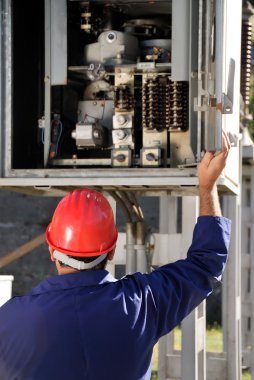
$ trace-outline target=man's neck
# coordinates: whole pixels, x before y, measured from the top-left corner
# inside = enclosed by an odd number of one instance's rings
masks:
[[[79,270],[69,267],[65,266],[61,266],[59,262],[57,260],[56,262],[56,267],[58,274],[59,275],[63,275],[68,274],[75,273],[79,272]]]

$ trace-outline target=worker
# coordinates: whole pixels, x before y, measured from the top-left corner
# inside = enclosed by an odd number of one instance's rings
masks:
[[[229,139],[223,133],[223,149],[218,153],[206,152],[198,168],[200,212],[193,234],[193,240],[187,253],[186,259],[166,264],[149,273],[134,273],[117,280],[105,269],[108,260],[113,260],[117,238],[117,231],[112,210],[108,202],[101,193],[88,188],[78,189],[69,193],[60,201],[46,230],[46,239],[49,247],[51,260],[55,263],[58,274],[43,281],[28,294],[13,298],[0,308],[0,380],[149,380],[151,375],[151,359],[154,346],[159,338],[170,332],[177,325],[212,292],[215,283],[220,281],[227,259],[231,221],[222,216],[218,195],[216,181],[225,166],[230,147]]]

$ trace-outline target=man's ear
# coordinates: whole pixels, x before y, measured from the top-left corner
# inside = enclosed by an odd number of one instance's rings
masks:
[[[110,252],[109,252],[107,257],[109,261],[113,260],[113,259],[115,252],[115,248]]]
[[[56,260],[53,255],[54,251],[52,247],[49,246],[48,248],[50,253],[50,258],[52,262],[56,262]]]

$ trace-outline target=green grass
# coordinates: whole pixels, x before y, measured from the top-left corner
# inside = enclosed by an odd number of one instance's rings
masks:
[[[243,370],[242,375],[242,380],[250,380],[252,379],[251,375],[250,370]],[[155,377],[154,380],[156,379],[157,380]]]
[[[209,352],[222,352],[223,348],[223,335],[221,327],[217,326],[207,328],[206,335],[206,350]],[[152,362],[152,373],[151,380],[157,380],[158,356],[158,343],[154,348]],[[174,350],[181,350],[181,330],[178,326],[174,331]],[[249,370],[243,370],[242,376],[242,380],[252,380],[251,374]]]
[[[211,327],[207,329],[206,336],[206,350],[210,352],[222,352],[223,350],[223,342],[222,337],[223,339],[221,327],[215,327]],[[177,327],[174,331],[174,342],[175,342],[174,346],[175,350],[180,350],[181,348],[181,331],[180,327]]]

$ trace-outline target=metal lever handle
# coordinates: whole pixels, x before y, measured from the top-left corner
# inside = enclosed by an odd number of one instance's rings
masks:
[[[235,68],[235,62],[232,58],[230,59],[228,77],[227,90],[227,94],[223,93],[222,92],[222,96],[221,103],[218,103],[216,107],[222,114],[232,114],[233,112],[234,91]]]

